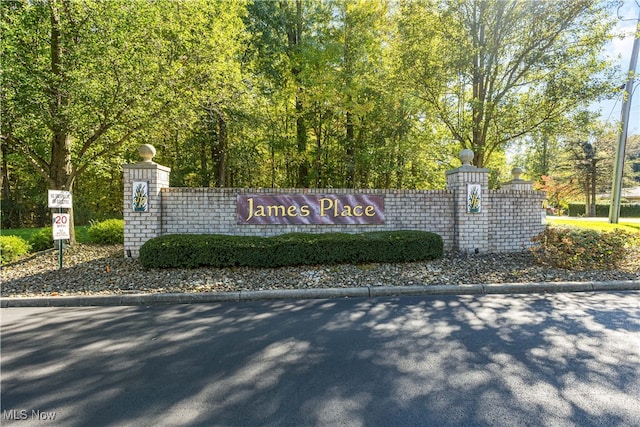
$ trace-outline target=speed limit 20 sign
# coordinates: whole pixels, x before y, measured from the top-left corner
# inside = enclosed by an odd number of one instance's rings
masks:
[[[53,234],[53,240],[63,240],[70,239],[70,231],[69,229],[70,215],[65,213],[53,213],[53,222],[52,226]]]

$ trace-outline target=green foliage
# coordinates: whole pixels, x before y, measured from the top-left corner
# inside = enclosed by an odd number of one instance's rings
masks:
[[[599,120],[596,113],[585,111],[580,111],[561,121],[544,127],[544,131],[519,140],[516,145],[521,153],[514,166],[524,166],[529,179],[538,182],[535,188],[546,192],[549,206],[557,209],[566,210],[572,201],[587,201],[592,204],[598,195],[610,191],[616,143],[619,131],[617,127]],[[633,178],[630,153],[640,150],[640,138],[628,139],[632,142],[625,164],[624,177]],[[597,206],[596,216],[606,217],[608,206]],[[584,202],[580,211],[576,211],[580,206],[571,208],[570,216],[584,215]],[[632,185],[632,181],[627,181],[623,185]]]
[[[620,217],[636,218],[640,218],[640,204],[621,204],[620,209]],[[570,203],[568,206],[568,216],[585,216],[585,203]],[[596,204],[596,217],[608,217],[610,205],[608,204]]]
[[[89,227],[87,232],[91,243],[102,244],[122,244],[124,241],[124,221],[119,219],[111,219],[93,224]]]
[[[569,111],[596,98],[607,90],[606,78],[593,78],[606,69],[607,63],[597,56],[609,37],[612,24],[605,5],[579,1],[547,2],[532,2],[495,0],[461,0],[442,2],[418,1],[401,2],[399,9],[399,34],[403,49],[402,62],[418,96],[433,106],[437,115],[463,147],[472,149],[476,154],[474,165],[483,167],[494,151],[519,136],[529,133],[563,116]]]
[[[44,183],[54,189],[73,190],[76,179],[80,180],[82,194],[76,196],[80,224],[89,218],[117,214],[121,209],[122,191],[117,167],[126,160],[121,151],[149,139],[159,139],[190,126],[201,101],[218,102],[220,98],[229,99],[241,78],[239,59],[244,36],[241,17],[244,13],[244,0],[219,2],[199,0],[185,2],[132,0],[92,0],[73,2],[17,0],[3,3],[0,26],[3,36],[0,53],[3,59],[3,71],[0,75],[0,95],[3,106],[1,130],[3,152],[20,159],[19,171],[9,171],[13,184],[3,188],[3,199],[12,201],[9,226],[23,226],[21,214],[27,204],[23,202],[36,192],[32,186]],[[27,177],[30,194],[19,193],[18,177]],[[11,198],[8,190],[16,190],[16,196]],[[34,175],[40,181],[32,183]]]
[[[17,236],[13,236],[0,236],[0,263],[4,264],[13,261],[29,252],[31,248],[31,246],[28,242],[21,238]]]
[[[39,233],[45,233],[42,228],[20,228],[16,229],[3,229],[0,234],[5,235],[15,235],[22,238],[28,242],[32,240],[32,236]],[[87,231],[89,226],[80,226],[76,228],[76,235],[78,243],[90,243]],[[47,229],[51,232],[51,227]]]
[[[0,75],[0,96],[3,106],[1,130],[4,181],[2,222],[6,228],[47,225],[46,188],[73,190],[76,225],[119,216],[122,210],[122,164],[137,162],[136,145],[157,140],[158,156],[153,160],[172,169],[171,186],[370,188],[444,188],[444,172],[458,165],[456,158],[460,145],[476,149],[477,162],[498,170],[503,162],[504,145],[546,123],[555,142],[563,126],[560,119],[591,99],[603,87],[612,87],[598,57],[600,47],[608,39],[608,20],[601,15],[604,4],[573,0],[560,2],[482,1],[435,2],[428,0],[389,2],[384,0],[180,1],[114,0],[52,1],[4,0],[1,17],[3,71]],[[500,177],[493,171],[489,181],[493,188]],[[544,157],[554,159],[556,149]]]
[[[76,179],[73,192],[73,206],[74,222],[76,230],[76,239],[80,239],[80,226],[90,224],[96,221],[101,221],[112,218],[122,217],[123,201],[123,172],[122,165],[129,162],[120,153],[114,152],[109,157],[93,159],[83,174]]]
[[[52,231],[52,227],[46,227],[40,229],[29,237],[29,243],[31,244],[33,252],[37,252],[42,251],[53,248],[54,244]]]
[[[443,254],[443,243],[441,237],[433,233],[417,231],[396,231],[357,234],[333,233],[310,234],[306,233],[293,233],[268,238],[258,237],[219,235],[166,235],[148,241],[140,248],[140,262],[146,268],[193,268],[206,266],[217,267],[241,266],[270,268],[297,265],[304,265],[385,262],[406,262],[440,258]]]
[[[545,265],[575,270],[604,270],[616,268],[630,252],[630,248],[640,244],[640,239],[637,234],[619,230],[608,232],[600,232],[595,230],[568,228],[547,227],[534,241],[539,244],[530,250],[538,262]]]

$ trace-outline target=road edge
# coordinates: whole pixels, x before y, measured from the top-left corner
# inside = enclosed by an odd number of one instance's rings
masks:
[[[35,307],[73,307],[96,306],[131,306],[165,304],[180,304],[298,299],[365,298],[396,296],[474,295],[580,292],[640,290],[640,280],[625,280],[621,281],[553,282],[451,285],[396,286],[366,286],[347,288],[322,288],[224,292],[136,294],[73,296],[0,298],[0,308]]]

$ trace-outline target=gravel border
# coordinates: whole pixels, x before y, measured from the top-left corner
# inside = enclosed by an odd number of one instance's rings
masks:
[[[562,283],[586,283],[640,280],[640,256],[635,257],[622,268],[615,270],[575,271],[539,266],[528,252],[504,254],[490,254],[468,255],[450,252],[440,260],[398,264],[378,264],[288,267],[273,269],[241,268],[156,269],[144,270],[135,259],[124,258],[122,245],[99,246],[78,244],[65,250],[63,270],[58,270],[58,252],[54,250],[45,251],[6,266],[2,268],[2,283],[0,296],[4,298],[119,296],[158,294],[157,299],[163,294],[201,294],[244,293],[259,291],[305,290],[309,292],[327,289],[366,289],[369,296],[386,288],[403,287],[408,292],[412,287],[422,291],[424,287],[496,284],[507,284],[521,288],[523,284],[541,283],[554,284],[556,288]]]

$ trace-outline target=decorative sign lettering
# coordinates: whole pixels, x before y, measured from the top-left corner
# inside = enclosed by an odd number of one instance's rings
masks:
[[[63,240],[70,239],[70,228],[69,230],[70,214],[56,213],[53,216],[52,228],[53,234],[53,240]]]
[[[72,196],[71,192],[67,191],[57,190],[48,190],[48,204],[49,208],[72,208]]]
[[[134,212],[147,212],[149,208],[148,203],[148,183],[145,181],[134,181],[132,184],[132,206]]]
[[[237,224],[244,224],[384,224],[384,197],[377,195],[350,194],[346,195],[237,195]]]
[[[467,184],[467,213],[481,213],[482,201],[481,185],[475,184]]]

